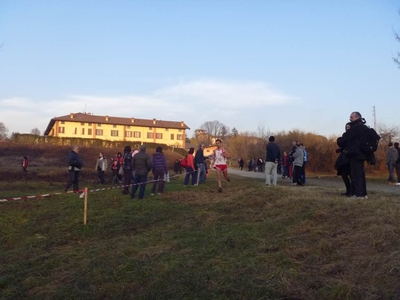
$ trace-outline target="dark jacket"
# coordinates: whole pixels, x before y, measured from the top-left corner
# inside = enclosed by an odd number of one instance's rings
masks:
[[[339,147],[343,148],[344,153],[351,159],[362,160],[366,160],[367,158],[366,154],[361,151],[359,145],[361,137],[368,129],[368,128],[364,123],[362,119],[358,119],[350,123],[350,129],[343,133],[342,137],[337,139],[337,143]]]
[[[167,161],[165,156],[164,154],[160,152],[157,152],[153,154],[152,169],[153,175],[156,169],[157,170],[162,170],[165,172],[163,173],[168,173]]]
[[[80,171],[83,165],[82,161],[80,157],[77,152],[71,151],[69,154],[68,158],[69,170],[72,171]]]
[[[266,147],[266,162],[279,162],[280,158],[280,150],[277,144],[273,142],[269,142]]]
[[[202,164],[204,163],[206,158],[205,159],[203,149],[199,148],[196,152],[194,160],[194,164],[196,165],[197,164]]]
[[[145,151],[142,150],[138,152],[138,153],[134,155],[133,160],[132,166],[135,171],[135,175],[144,176],[142,175],[147,175],[148,173],[152,168],[152,161],[150,157]]]
[[[127,169],[128,170],[132,169],[132,155],[130,151],[125,151],[123,155],[123,160],[124,164],[123,165],[123,169]]]

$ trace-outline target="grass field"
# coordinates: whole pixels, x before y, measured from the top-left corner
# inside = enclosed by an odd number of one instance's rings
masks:
[[[269,189],[259,180],[232,176],[230,183],[223,182],[224,193],[217,193],[214,174],[210,174],[206,183],[198,187],[183,188],[183,177],[171,181],[166,188],[166,194],[150,197],[148,185],[145,201],[132,200],[115,189],[88,194],[88,224],[83,226],[83,200],[76,194],[64,194],[46,198],[0,203],[0,299],[7,299],[400,299],[400,205],[397,195],[375,195],[374,200],[351,200],[339,197],[335,188],[310,186],[303,187],[281,186]],[[34,172],[22,180],[0,181],[1,196],[6,197],[61,191],[63,175],[54,170],[53,181],[46,178],[35,178]],[[88,188],[99,187],[92,182]]]

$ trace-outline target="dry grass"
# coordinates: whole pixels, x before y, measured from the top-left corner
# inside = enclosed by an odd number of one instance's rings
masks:
[[[232,183],[223,182],[223,194],[217,192],[214,175],[211,174],[206,183],[198,187],[183,188],[183,177],[171,181],[164,195],[152,197],[146,193],[146,201],[133,201],[116,190],[89,194],[89,223],[82,226],[82,200],[71,194],[20,202],[0,203],[0,227],[2,231],[0,243],[0,298],[11,299],[224,299],[400,299],[400,203],[397,195],[375,194],[371,200],[352,200],[337,196],[337,188],[316,186],[296,187],[287,185],[267,189],[262,181],[232,176]],[[2,193],[41,193],[63,182],[53,182],[50,187],[48,180],[30,174],[24,181],[0,181]],[[53,180],[66,172],[63,168],[54,168]],[[87,181],[89,188],[95,186],[94,182]]]

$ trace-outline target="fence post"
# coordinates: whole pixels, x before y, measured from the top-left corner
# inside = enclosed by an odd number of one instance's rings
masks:
[[[84,225],[86,225],[87,221],[87,199],[88,191],[87,187],[85,187],[84,192]]]

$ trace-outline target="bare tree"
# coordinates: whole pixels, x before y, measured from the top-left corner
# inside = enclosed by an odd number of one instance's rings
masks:
[[[40,136],[41,133],[39,129],[37,128],[35,128],[31,130],[31,134]]]
[[[394,56],[393,59],[396,64],[397,64],[398,68],[400,68],[400,53],[398,50],[397,52],[397,56]],[[400,36],[398,32],[393,29],[393,31],[395,38],[399,43],[400,41]],[[400,16],[400,9],[398,12]]]
[[[204,123],[200,126],[200,128],[205,130],[207,134],[206,136],[205,134],[205,140],[204,142],[208,144],[212,144],[213,139],[220,137],[223,135],[226,135],[229,129],[229,127],[228,127],[216,120],[212,121],[208,121]]]
[[[5,123],[0,122],[0,140],[3,140],[7,138],[8,128],[3,124]]]

